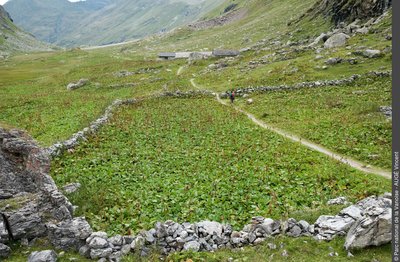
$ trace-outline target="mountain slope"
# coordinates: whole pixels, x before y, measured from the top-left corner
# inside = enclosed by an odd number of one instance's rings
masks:
[[[220,5],[225,0],[203,0],[199,1],[187,0],[158,0],[154,1],[138,0],[104,0],[100,1],[90,0],[82,2],[72,3],[66,0],[11,0],[5,6],[14,19],[16,24],[33,34],[40,39],[47,42],[65,46],[109,44],[142,37],[151,34],[168,30],[195,20],[205,13]]]
[[[51,50],[49,46],[45,44],[40,42],[31,35],[21,30],[16,26],[14,25],[12,20],[10,16],[4,9],[0,4],[0,57],[4,57],[9,55],[11,53],[19,52],[36,51],[40,51]]]

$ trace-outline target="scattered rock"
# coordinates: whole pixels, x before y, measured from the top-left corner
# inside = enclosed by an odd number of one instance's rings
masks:
[[[351,38],[349,36],[343,33],[333,34],[329,39],[328,38],[324,44],[324,47],[327,48],[333,48],[343,46],[346,44],[347,40],[347,39]]]
[[[10,256],[11,252],[10,246],[9,248],[7,245],[0,243],[0,258],[6,258]]]
[[[341,58],[330,58],[324,62],[329,65],[334,65],[342,62],[343,59]]]
[[[67,87],[68,90],[74,90],[82,87],[89,83],[89,80],[87,79],[80,79],[78,82],[74,83],[73,82],[68,84]]]
[[[369,58],[378,58],[383,56],[382,52],[379,50],[372,50],[368,49],[362,52],[362,56]]]
[[[381,111],[387,118],[392,119],[392,107],[390,106],[380,106],[379,111],[380,109],[380,113]]]
[[[254,103],[254,100],[253,99],[249,99],[245,102],[248,104],[249,104],[249,105]]]
[[[359,34],[368,34],[369,32],[369,28],[368,27],[365,27],[357,29],[354,31]]]
[[[327,202],[327,205],[346,205],[350,203],[348,202],[346,197],[337,197],[339,198],[332,199]]]
[[[67,194],[71,194],[77,191],[81,186],[81,184],[79,183],[73,183],[66,185],[63,187],[63,191]]]
[[[39,251],[32,252],[28,258],[28,262],[56,262],[57,260],[57,255],[55,251],[51,250],[45,250],[47,251],[43,251],[37,252]]]

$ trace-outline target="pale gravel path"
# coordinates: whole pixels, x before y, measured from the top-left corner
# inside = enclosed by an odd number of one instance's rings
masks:
[[[308,148],[326,155],[340,162],[350,166],[358,170],[368,173],[375,174],[389,179],[393,178],[391,172],[386,170],[371,166],[364,163],[345,156],[334,152],[322,146],[297,136],[285,131],[272,126],[258,119],[252,114],[236,106],[228,104],[227,102],[222,100],[217,93],[214,93],[218,102],[226,106],[230,106],[235,109],[235,110],[244,114],[256,124],[261,127],[276,133],[295,142],[302,144]],[[197,89],[203,89],[194,82],[194,78],[190,80],[193,87]]]

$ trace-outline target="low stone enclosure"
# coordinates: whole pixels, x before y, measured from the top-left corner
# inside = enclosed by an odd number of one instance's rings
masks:
[[[103,232],[93,232],[85,217],[73,217],[74,208],[67,198],[62,194],[49,175],[50,163],[50,154],[59,155],[66,149],[71,148],[96,131],[109,120],[115,107],[136,102],[138,100],[118,100],[106,109],[105,114],[95,121],[82,133],[78,132],[68,140],[50,148],[44,149],[38,146],[36,142],[22,131],[0,129],[0,258],[8,257],[11,251],[7,244],[11,241],[30,242],[40,238],[46,239],[57,249],[78,251],[84,257],[106,261],[119,261],[121,257],[132,252],[145,256],[150,250],[157,249],[162,254],[186,250],[199,251],[212,251],[223,248],[237,248],[249,245],[255,245],[275,236],[284,235],[291,237],[307,236],[322,241],[328,241],[337,236],[346,236],[345,248],[349,250],[385,244],[391,242],[391,227],[392,223],[391,194],[387,193],[382,196],[371,196],[345,208],[334,216],[321,215],[312,225],[306,221],[297,221],[292,218],[284,221],[260,217],[255,217],[242,230],[234,229],[229,225],[211,221],[203,221],[196,223],[178,223],[173,221],[159,222],[150,230],[142,231],[135,236],[109,236]],[[155,97],[192,97],[198,95],[216,95],[208,91],[190,91],[159,94]],[[329,204],[347,204],[341,199],[336,199]],[[34,254],[33,257],[41,254]]]
[[[247,94],[258,93],[262,93],[274,91],[294,90],[298,89],[307,88],[317,88],[326,87],[339,86],[343,85],[350,84],[361,78],[370,77],[391,77],[392,73],[391,71],[382,71],[384,72],[376,71],[372,71],[364,75],[360,75],[356,74],[346,78],[334,80],[327,80],[308,82],[303,82],[291,85],[269,86],[259,86],[241,87],[237,88],[235,93],[237,97],[243,96]],[[220,98],[228,98],[228,91],[220,94]]]

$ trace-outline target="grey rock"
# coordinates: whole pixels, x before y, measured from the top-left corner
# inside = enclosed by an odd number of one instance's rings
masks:
[[[267,245],[269,249],[273,250],[277,249],[277,246],[276,245],[272,243],[268,243]]]
[[[7,245],[0,243],[0,258],[6,258],[10,256],[11,252],[10,246],[9,248]]]
[[[289,255],[287,251],[288,250],[283,250],[283,253],[282,251],[281,256],[286,257],[290,256]]]
[[[347,203],[347,198],[345,197],[337,197],[337,198],[329,200],[327,203],[329,205],[345,205],[349,203],[348,201]]]
[[[319,45],[323,43],[328,39],[328,35],[324,33],[320,33],[322,34],[316,38],[309,46],[312,47]]]
[[[134,237],[132,236],[123,236],[123,242],[128,245],[132,243],[134,239]]]
[[[200,246],[201,246],[199,242],[195,241],[192,241],[188,242],[184,245],[183,250],[189,250],[194,251],[196,252],[200,250]]]
[[[129,254],[131,250],[130,244],[129,244],[122,246],[121,251],[122,254],[125,255]]]
[[[358,206],[356,205],[352,205],[340,211],[340,215],[344,216],[346,215],[351,217],[356,220],[362,218],[362,209]]]
[[[146,231],[144,234],[145,239],[146,243],[151,244],[153,244],[155,241],[155,239],[153,235],[150,231]]]
[[[248,235],[249,241],[250,243],[254,243],[254,242],[257,238],[256,234],[255,233],[251,233]]]
[[[254,245],[256,245],[260,244],[266,240],[266,238],[258,238],[254,241]]]
[[[383,55],[381,51],[379,50],[374,50],[368,49],[366,50],[361,53],[362,55],[363,56],[369,58],[375,58],[382,57]]]
[[[208,235],[211,235],[215,234],[220,237],[222,237],[223,227],[223,225],[217,222],[205,221],[203,221],[195,224],[199,228],[203,228]]]
[[[324,62],[329,65],[334,65],[342,62],[344,60],[340,58],[330,58]]]
[[[361,34],[368,34],[369,32],[369,28],[365,27],[357,29],[356,28],[355,32]]]
[[[298,224],[299,226],[303,232],[306,231],[308,231],[310,225],[307,221],[303,220],[299,221]]]
[[[132,242],[130,247],[131,247],[132,251],[133,250],[139,249],[143,247],[145,243],[145,239],[142,236],[138,235]]]
[[[392,199],[392,193],[391,192],[387,192],[383,194],[382,197],[383,198]]]
[[[288,236],[295,237],[299,237],[301,235],[302,231],[300,227],[296,225],[294,226],[290,229],[289,230],[287,233]]]
[[[121,251],[116,251],[118,252],[114,252],[110,255],[108,257],[110,261],[120,261],[123,255]]]
[[[63,190],[66,194],[70,194],[76,192],[81,186],[81,184],[79,183],[71,183],[67,185],[66,184],[63,188]]]
[[[91,249],[90,252],[90,257],[91,259],[106,258],[111,255],[113,251],[112,248],[107,248],[105,249]]]
[[[354,219],[350,217],[332,216],[327,216],[323,215],[318,218],[314,225],[315,227],[316,238],[322,240],[330,240],[336,236],[339,235],[345,235],[353,224],[354,224],[355,220]]]
[[[168,236],[168,234],[166,230],[166,228],[164,224],[160,222],[157,222],[155,226],[156,231],[156,235],[158,238],[162,238]]]
[[[279,232],[280,225],[279,221],[275,221],[269,218],[267,218],[262,220],[262,223],[254,225],[254,229],[258,229],[262,231],[263,233],[267,235],[271,235],[278,230]]]
[[[347,39],[351,38],[349,36],[343,33],[333,34],[324,44],[324,47],[327,48],[333,48],[343,46],[346,44],[347,40]]]
[[[87,245],[82,246],[79,250],[79,254],[84,257],[86,258],[90,258],[90,247]]]
[[[78,217],[71,220],[67,220],[56,225],[51,223],[47,224],[48,232],[48,237],[53,245],[58,249],[67,250],[74,249],[72,250],[77,250],[85,244],[85,240],[91,235],[92,231],[90,226],[84,217]]]
[[[391,119],[392,117],[392,107],[390,106],[380,106],[379,110],[388,118]]]
[[[103,249],[108,247],[109,245],[107,241],[107,240],[104,239],[99,237],[95,237],[90,241],[89,246],[92,249]]]
[[[57,255],[55,251],[51,250],[45,250],[47,251],[43,251],[37,252],[39,251],[32,252],[28,258],[28,262],[56,262],[57,260]]]
[[[379,246],[391,242],[392,236],[391,230],[392,226],[392,211],[390,207],[381,214],[377,216],[373,215],[369,215],[357,221],[351,228],[348,233],[346,237],[345,247],[347,250],[364,248],[370,246]]]
[[[99,232],[94,232],[90,234],[90,236],[86,239],[86,243],[88,244],[92,241],[91,240],[97,237],[106,240],[108,239],[108,237],[107,233],[102,231],[97,231]]]
[[[80,79],[78,82],[74,83],[75,82],[71,83],[70,82],[67,86],[67,89],[70,90],[74,90],[82,87],[89,83],[89,80],[87,79]]]
[[[122,246],[124,243],[124,238],[120,235],[116,235],[108,239],[108,240],[112,245],[117,246]]]

